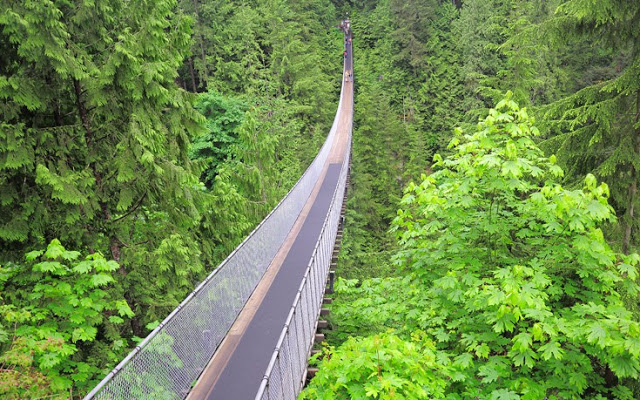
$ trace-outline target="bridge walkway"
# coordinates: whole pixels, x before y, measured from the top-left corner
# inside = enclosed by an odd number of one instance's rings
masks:
[[[336,116],[337,124],[336,136],[322,173],[303,209],[281,248],[271,263],[261,281],[187,398],[189,400],[253,400],[257,393],[301,281],[318,239],[336,187],[342,165],[345,161],[353,122],[353,79],[348,77],[352,69],[352,50],[350,41],[347,46],[344,71],[345,78],[341,94],[341,106]]]

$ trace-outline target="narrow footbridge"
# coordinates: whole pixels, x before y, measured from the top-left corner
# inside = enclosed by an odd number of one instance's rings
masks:
[[[87,395],[84,399],[115,400],[213,399],[228,400],[295,399],[303,387],[307,369],[307,362],[313,345],[342,208],[348,175],[353,115],[353,89],[351,33],[346,21],[345,32],[345,52],[341,95],[334,123],[323,146],[310,166],[292,189],[258,226],[163,322]]]

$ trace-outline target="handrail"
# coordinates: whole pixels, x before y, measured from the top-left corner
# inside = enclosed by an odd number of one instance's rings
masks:
[[[324,220],[319,238],[315,246],[303,278],[292,305],[254,400],[291,400],[296,399],[304,384],[304,371],[314,343],[315,328],[320,314],[325,283],[328,275],[332,249],[335,242],[340,215],[340,210],[344,199],[347,176],[349,169],[352,127],[348,126],[348,132],[349,138],[337,185],[334,191],[328,212]],[[346,78],[347,68],[346,63],[343,73],[343,89]],[[338,116],[342,109],[342,94]],[[285,383],[292,383],[290,387]],[[353,107],[353,96],[351,99]]]

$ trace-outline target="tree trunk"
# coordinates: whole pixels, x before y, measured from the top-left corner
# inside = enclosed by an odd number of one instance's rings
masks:
[[[629,254],[631,246],[632,233],[634,223],[635,213],[634,209],[638,190],[638,172],[633,162],[630,166],[631,179],[631,183],[628,194],[627,212],[626,213],[623,222],[625,227],[623,240],[622,249],[625,254]],[[640,128],[637,128],[635,134],[635,139],[634,152],[636,161],[640,156]],[[640,122],[640,90],[636,94],[636,107],[635,126]]]
[[[637,172],[635,168],[631,165],[631,177],[632,181],[631,185],[629,189],[629,195],[626,216],[625,214],[624,220],[625,230],[623,239],[622,250],[625,254],[629,254],[630,250],[631,238],[634,215],[634,206],[635,198],[637,194]]]
[[[83,125],[86,131],[85,142],[89,152],[94,144],[94,135],[88,113],[84,104],[81,85],[79,81],[74,79],[74,87],[78,112]],[[110,239],[110,250],[112,259],[120,264],[118,271],[121,276],[126,276],[127,272],[124,266],[120,263],[121,259],[121,243],[117,237],[107,229],[105,233]],[[143,326],[141,325],[139,316],[134,316],[129,323],[135,336],[143,336],[144,332]],[[102,178],[94,160],[90,164],[96,183],[96,192],[99,192],[102,185]],[[99,200],[99,205],[102,212],[102,217],[107,225],[112,218],[106,202]],[[129,306],[133,311],[136,307],[136,301],[129,293],[125,293],[125,298]]]
[[[192,85],[192,91],[197,94],[197,90],[195,74],[193,63],[193,57],[189,57],[188,60],[189,67]]]
[[[64,124],[61,113],[60,106],[58,99],[54,99],[54,119],[56,126],[60,126],[64,125]]]
[[[76,105],[83,126],[86,132],[85,139],[85,143],[89,152],[95,144],[94,141],[94,135],[88,113],[84,103],[81,83],[76,79],[73,80],[76,99]],[[121,245],[118,239],[113,235],[107,234],[110,238],[110,248],[112,259],[119,263],[121,254]],[[102,186],[102,177],[99,170],[97,168],[95,161],[90,161],[89,165],[93,172],[96,185],[96,192],[99,192]],[[111,220],[111,215],[106,202],[98,200],[104,222],[107,222]],[[119,272],[124,275],[127,273],[121,265]]]
[[[86,132],[85,141],[88,147],[93,144],[93,134],[87,112],[82,98],[82,90],[80,82],[76,79],[74,79],[74,89],[76,97],[76,103],[77,107],[80,117],[81,121]]]
[[[202,69],[200,77],[202,82],[202,78],[208,76],[208,69],[206,63],[206,55],[204,43],[204,39],[200,30],[198,30],[198,34],[200,45],[201,54],[202,62]],[[194,9],[196,16],[196,23],[198,26],[202,24],[201,18],[199,13],[198,0],[193,0],[194,5]]]

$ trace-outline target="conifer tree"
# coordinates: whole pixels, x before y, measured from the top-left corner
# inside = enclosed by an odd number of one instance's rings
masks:
[[[510,36],[517,28],[522,9],[529,7],[529,2],[507,1],[494,1],[469,0],[464,2],[460,12],[460,16],[453,24],[453,30],[458,46],[463,84],[463,97],[461,105],[466,117],[465,122],[474,124],[484,117],[491,106],[502,97],[504,92],[508,90],[514,91],[520,101],[528,102],[528,97],[525,93],[528,89],[521,89],[522,85],[527,86],[520,78],[530,78],[531,58],[527,51],[506,51],[502,47]],[[523,75],[517,73],[523,66],[530,70]],[[518,84],[515,88],[509,85]]]
[[[457,49],[458,45],[452,31],[452,25],[459,13],[451,3],[445,3],[436,10],[430,36],[426,46],[428,53],[425,79],[418,92],[418,129],[424,138],[425,147],[422,149],[414,148],[409,155],[414,158],[422,158],[421,162],[413,162],[421,167],[413,176],[417,177],[424,171],[424,167],[436,152],[443,150],[453,134],[451,126],[461,119],[462,113],[460,105],[463,95],[462,80],[459,61],[460,57]]]
[[[640,162],[640,32],[638,28],[640,21],[640,3],[617,0],[607,0],[596,2],[580,0],[562,2],[556,13],[556,17],[544,26],[544,37],[554,39],[559,46],[569,38],[577,38],[591,41],[617,54],[615,65],[617,72],[613,76],[594,83],[553,103],[547,110],[547,117],[555,120],[555,127],[561,134],[553,139],[559,155],[570,168],[573,176],[580,176],[592,171],[609,183],[612,191],[612,199],[621,223],[620,241],[623,251],[628,252],[637,245],[638,221],[636,210],[638,203],[638,186]]]
[[[356,107],[359,111],[354,134],[351,188],[347,208],[345,231],[345,249],[341,254],[341,267],[340,275],[349,278],[357,278],[384,275],[390,272],[389,256],[393,245],[393,239],[388,232],[388,226],[395,213],[395,205],[399,200],[404,183],[402,179],[406,161],[402,149],[407,147],[408,140],[403,124],[395,116],[389,102],[389,97],[377,84],[367,84],[361,88],[357,98]]]
[[[193,38],[191,46],[191,55],[186,60],[181,72],[181,77],[185,87],[194,92],[205,91],[212,77],[211,68],[214,67],[221,49],[226,48],[228,38],[225,34],[225,29],[229,29],[230,19],[236,6],[233,1],[217,0],[180,0],[179,4],[182,11],[192,17],[194,21],[193,28]],[[216,87],[215,83],[211,82],[213,87]]]
[[[409,77],[414,79],[426,64],[426,44],[429,38],[430,27],[437,3],[435,0],[416,0],[409,2],[397,0],[389,0],[389,8],[394,20],[393,30],[390,35],[396,44],[396,50],[393,55],[393,58],[401,69],[411,73]]]
[[[192,108],[190,96],[175,86],[176,71],[186,54],[190,39],[189,19],[176,12],[176,1],[132,1],[114,0],[94,2],[48,0],[41,2],[3,1],[0,14],[0,41],[4,50],[0,80],[1,115],[0,148],[0,247],[3,259],[16,259],[22,250],[40,246],[54,237],[75,248],[102,251],[119,263],[120,289],[140,318],[133,319],[132,329],[136,335],[143,335],[144,322],[156,319],[180,300],[202,267],[199,248],[194,236],[204,199],[187,155],[190,138],[200,127],[202,117]]]
[[[184,86],[202,92],[206,86],[208,93],[199,93],[197,107],[207,118],[206,131],[196,137],[190,155],[204,168],[202,179],[214,198],[212,205],[206,212],[202,231],[207,254],[214,254],[213,260],[221,260],[258,223],[297,180],[315,155],[329,128],[337,97],[337,82],[333,77],[339,76],[341,56],[333,62],[323,62],[341,53],[341,34],[334,26],[334,8],[329,0],[309,1],[272,0],[264,2],[207,2],[184,0],[179,3],[181,9],[195,20],[192,50],[193,56],[181,68],[180,82]],[[201,60],[206,60],[207,68],[203,70]],[[200,51],[204,42],[204,54]]]

